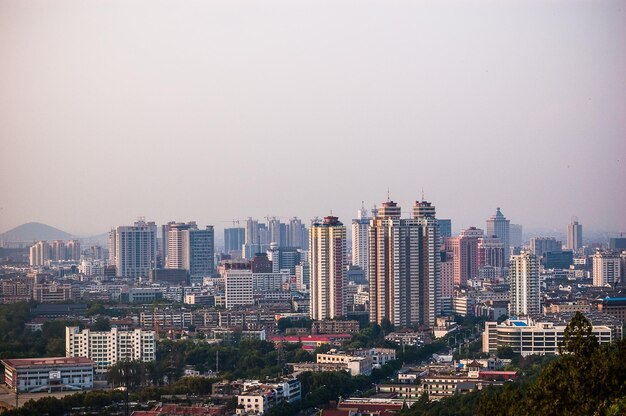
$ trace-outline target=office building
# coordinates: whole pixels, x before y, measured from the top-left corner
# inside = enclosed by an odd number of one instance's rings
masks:
[[[618,238],[612,237],[610,238],[609,239],[609,250],[615,251],[619,251],[626,250],[626,237],[620,237]]]
[[[295,270],[297,265],[300,264],[301,258],[301,249],[296,247],[278,246],[277,243],[271,243],[270,248],[267,252],[268,259],[272,262],[273,272],[278,273],[279,271],[288,269],[291,275],[295,277]]]
[[[529,251],[522,251],[521,254],[511,256],[509,273],[510,287],[510,296],[509,315],[514,316],[524,316],[541,313],[541,298],[540,289],[539,258]]]
[[[150,269],[156,268],[157,238],[156,240],[157,228],[155,222],[150,222],[146,223],[142,218],[130,226],[119,226],[110,232],[109,239],[109,247],[114,246],[114,251],[112,256],[114,260],[118,276],[135,278],[142,277],[148,277]]]
[[[167,241],[168,245],[166,264],[166,268],[171,269],[183,269],[189,271],[190,278],[200,278],[212,275],[214,271],[214,232],[212,226],[208,226],[203,230],[199,229],[194,221],[186,224],[182,223],[169,224],[169,229]]]
[[[619,282],[621,277],[621,261],[619,254],[614,252],[597,250],[593,257],[593,285],[599,287],[612,286]]]
[[[184,269],[152,269],[149,273],[149,279],[150,283],[163,285],[167,285],[186,286],[189,284],[189,272]]]
[[[251,270],[231,269],[225,271],[225,296],[226,308],[232,308],[237,306],[250,305],[254,304],[253,291],[253,274]]]
[[[502,213],[498,207],[495,214],[486,221],[486,232],[488,236],[496,236],[502,241],[504,250],[504,258],[505,264],[509,264],[508,263],[510,252],[510,244],[509,240],[510,230],[510,222]]]
[[[545,269],[569,269],[572,264],[573,266],[573,252],[570,250],[561,250],[554,252],[545,252],[542,258],[542,263]]]
[[[567,243],[566,248],[573,251],[575,253],[582,249],[582,239],[583,235],[582,224],[579,223],[577,218],[575,216],[567,227]]]
[[[451,237],[452,235],[452,228],[451,219],[438,219],[438,222],[440,230],[440,235],[442,239],[446,237]]]
[[[184,264],[184,268],[188,270],[192,279],[206,277],[213,275],[215,271],[214,256],[214,231],[213,226],[207,225],[205,229],[191,229],[187,231],[189,244],[187,248],[188,254],[185,258],[189,260]]]
[[[492,267],[498,269],[504,268],[504,256],[505,258],[504,243],[498,237],[492,236],[488,237],[484,236],[478,238],[477,244],[478,256],[478,263],[477,265],[478,269],[486,267]]]
[[[313,320],[333,319],[345,316],[346,309],[344,289],[346,285],[345,275],[346,235],[346,228],[335,216],[325,216],[322,222],[314,222],[309,229],[309,254],[311,297],[310,315]]]
[[[369,265],[368,246],[368,229],[371,219],[368,215],[363,205],[362,208],[357,211],[357,218],[352,220],[351,231],[352,229],[352,265],[359,266],[364,272],[366,280],[367,278],[367,273]]]
[[[243,244],[245,244],[245,228],[241,227],[235,227],[231,228],[224,228],[224,235],[225,253],[232,255],[240,256]]]
[[[109,331],[93,331],[86,329],[80,331],[79,327],[66,327],[66,357],[86,357],[94,361],[96,366],[96,373],[102,374],[119,361],[134,360],[147,362],[155,360],[156,352],[155,332],[138,329],[131,331],[121,331],[114,327]]]
[[[554,237],[535,237],[530,240],[530,248],[533,253],[538,257],[542,257],[548,252],[556,253],[562,251],[562,245],[561,241],[557,241]]]

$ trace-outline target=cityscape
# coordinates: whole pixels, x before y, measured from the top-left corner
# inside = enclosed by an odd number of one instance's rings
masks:
[[[3,326],[13,326],[11,306],[23,309],[18,331],[35,340],[43,334],[55,338],[56,345],[47,344],[42,355],[25,357],[21,350],[11,357],[3,350],[5,408],[48,394],[58,397],[81,391],[111,391],[110,404],[104,407],[109,414],[174,414],[193,410],[201,414],[396,414],[420,401],[439,402],[506,384],[523,375],[518,359],[544,359],[561,355],[569,321],[579,312],[587,321],[599,347],[610,347],[622,339],[626,307],[626,236],[610,237],[606,242],[591,242],[585,237],[583,225],[576,217],[564,226],[565,242],[552,237],[525,237],[522,225],[512,223],[498,206],[480,227],[472,226],[452,236],[452,219],[438,218],[435,203],[418,199],[403,213],[400,204],[388,199],[369,211],[363,205],[346,221],[330,214],[307,222],[299,218],[250,218],[223,229],[223,245],[216,245],[214,226],[174,221],[159,225],[144,218],[110,229],[106,245],[85,245],[78,239],[26,242],[4,241],[0,301],[6,307]],[[329,373],[358,380],[337,402],[331,393],[302,376],[307,373],[322,375]],[[80,406],[85,413],[94,412],[93,406]],[[124,393],[133,394],[132,402],[124,401]],[[162,391],[141,393],[150,386]],[[262,359],[256,349],[267,350]]]
[[[167,0],[0,0],[0,231],[0,416],[177,416],[188,415],[240,416],[626,416],[626,82],[626,9],[619,0],[544,0],[356,1],[221,0],[182,2]]]

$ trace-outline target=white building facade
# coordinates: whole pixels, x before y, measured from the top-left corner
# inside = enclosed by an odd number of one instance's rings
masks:
[[[516,316],[535,314],[541,314],[541,308],[540,278],[539,269],[539,258],[529,251],[523,251],[522,254],[511,256],[509,273],[510,287],[510,296],[509,315]]]
[[[94,361],[97,373],[104,373],[113,365],[123,360],[151,362],[156,359],[156,345],[155,332],[138,329],[131,331],[123,331],[113,328],[109,331],[93,331],[86,329],[80,331],[79,327],[66,327],[66,357],[86,357]]]

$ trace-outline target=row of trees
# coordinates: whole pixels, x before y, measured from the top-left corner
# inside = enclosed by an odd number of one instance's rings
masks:
[[[0,305],[0,358],[21,358],[51,356],[65,356],[65,326],[69,324],[76,324],[76,322],[68,321],[48,321],[43,324],[42,331],[33,332],[24,325],[31,320],[31,304],[24,302],[8,305]]]

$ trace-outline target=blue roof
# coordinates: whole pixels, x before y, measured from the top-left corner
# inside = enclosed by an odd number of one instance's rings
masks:
[[[525,322],[519,321],[513,321],[512,323],[516,326],[520,327],[524,326],[524,327],[529,325]]]

